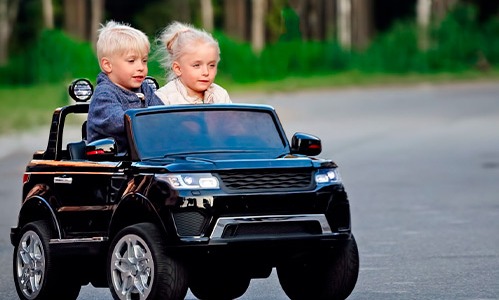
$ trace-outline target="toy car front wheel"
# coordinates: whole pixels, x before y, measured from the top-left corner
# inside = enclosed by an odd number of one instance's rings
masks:
[[[359,267],[359,255],[356,242],[353,236],[344,247],[332,249],[320,254],[312,255],[299,259],[287,262],[277,267],[277,272],[280,283],[284,291],[289,298],[294,300],[303,299],[322,299],[326,300],[341,299],[346,299],[353,290],[358,279]]]
[[[17,292],[20,299],[25,300],[60,299],[76,299],[82,286],[78,280],[69,276],[63,276],[61,261],[49,252],[49,242],[52,232],[48,222],[44,221],[36,221],[25,225],[21,231],[21,237],[14,249],[13,262],[13,273]]]
[[[188,289],[186,275],[183,265],[172,257],[168,256],[163,238],[159,230],[155,225],[148,223],[140,223],[125,228],[119,232],[112,242],[108,256],[108,282],[113,298],[118,300],[133,299],[149,300],[158,299],[184,299]]]

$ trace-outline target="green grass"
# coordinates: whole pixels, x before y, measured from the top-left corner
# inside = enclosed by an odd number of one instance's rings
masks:
[[[6,87],[6,86],[0,87],[0,113],[2,117],[0,119],[0,134],[12,133],[42,125],[48,127],[50,123],[53,112],[55,108],[66,105],[69,101],[67,91],[67,87],[63,84],[46,84],[48,85]]]
[[[422,83],[430,83],[435,84],[453,82],[499,80],[499,70],[493,70],[486,73],[475,71],[469,71],[457,73],[417,74],[381,74],[373,73],[369,74],[352,71],[326,75],[317,75],[306,77],[289,77],[282,80],[274,81],[263,81],[244,84],[233,84],[229,82],[224,82],[223,78],[217,82],[228,90],[230,94],[266,93],[285,92],[292,92],[298,90],[325,89],[356,88],[375,86],[410,85]]]
[[[499,80],[499,70],[494,70],[487,73],[483,73],[476,71],[470,71],[458,73],[444,73],[427,75],[413,74],[408,75],[390,74],[368,74],[350,71],[342,73],[325,75],[317,75],[304,78],[300,77],[291,77],[276,81],[265,81],[243,84],[235,84],[219,76],[217,83],[225,87],[235,100],[239,94],[261,93],[292,92],[298,90],[353,88],[375,86],[410,85],[424,82],[433,84],[466,81]],[[67,93],[67,83],[39,85],[22,87],[18,86],[14,87],[0,86],[0,134],[13,133],[42,126],[48,129],[54,109],[65,105],[71,102]]]

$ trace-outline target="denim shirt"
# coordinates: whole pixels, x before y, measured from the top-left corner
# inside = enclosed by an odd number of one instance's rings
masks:
[[[123,153],[128,152],[128,144],[124,124],[124,114],[126,110],[133,108],[139,108],[158,105],[164,105],[162,101],[155,95],[153,91],[144,81],[139,89],[132,91],[123,89],[111,81],[105,73],[101,72],[97,78],[97,84],[89,106],[89,110],[87,120],[87,138],[88,142],[110,137],[115,139],[117,143],[119,153]],[[136,93],[143,93],[146,99],[141,100]]]

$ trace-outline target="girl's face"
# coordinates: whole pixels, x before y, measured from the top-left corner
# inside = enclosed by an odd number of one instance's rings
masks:
[[[139,88],[144,80],[148,72],[147,62],[148,58],[147,55],[140,55],[137,53],[129,52],[125,54],[116,54],[104,59],[107,61],[103,62],[104,69],[109,76],[110,80],[122,88],[127,90],[131,90]]]
[[[189,96],[195,96],[201,99],[204,99],[204,93],[213,82],[217,73],[217,62],[219,57],[217,49],[215,46],[202,42],[197,42],[189,51],[179,58],[179,60],[174,62],[172,67],[174,71],[186,88]]]

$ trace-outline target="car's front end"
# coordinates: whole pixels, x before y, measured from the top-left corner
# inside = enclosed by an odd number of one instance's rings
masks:
[[[218,170],[212,173],[196,174],[164,174],[156,175],[156,179],[171,182],[190,180],[197,176],[206,176],[206,180],[218,182],[218,186],[204,189],[200,186],[176,186],[179,196],[179,200],[173,213],[177,232],[180,238],[187,241],[194,237],[212,244],[238,242],[245,240],[268,239],[272,240],[321,235],[325,238],[341,235],[350,231],[350,218],[342,216],[349,213],[349,206],[346,194],[340,181],[333,179],[326,182],[317,183],[316,179],[329,171],[336,175],[336,169],[291,168],[287,169],[272,168],[271,169],[231,170]],[[198,213],[189,213],[188,219],[200,219],[196,222],[183,222],[184,211],[194,211]]]
[[[129,187],[128,192],[137,193],[140,185],[155,196],[144,196],[158,202],[152,205],[162,219],[172,245],[181,248],[193,248],[196,254],[222,252],[228,247],[233,254],[239,250],[265,253],[266,257],[282,258],[288,254],[295,255],[309,248],[332,248],[351,239],[350,205],[337,166],[333,161],[312,157],[321,152],[320,140],[313,136],[301,133],[294,134],[290,145],[273,107],[261,105],[233,105],[187,106],[159,107],[154,109],[129,111],[125,119],[131,145],[131,155],[138,178],[136,186]],[[191,251],[183,249],[183,253]]]

